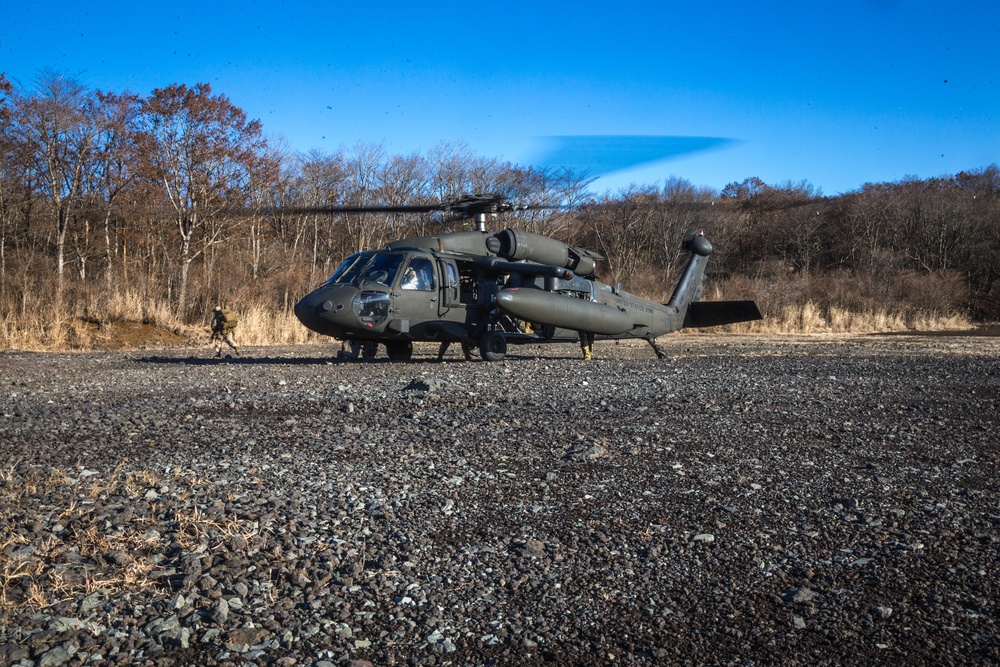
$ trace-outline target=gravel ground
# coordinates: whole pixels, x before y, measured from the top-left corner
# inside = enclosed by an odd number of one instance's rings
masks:
[[[251,349],[247,358],[216,362],[205,349],[73,354],[0,353],[0,665],[56,665],[623,664],[998,664],[998,430],[1000,426],[1000,339],[961,337],[753,337],[678,335],[662,339],[670,359],[657,362],[648,346],[597,344],[593,362],[577,360],[575,346],[515,349],[504,363],[461,362],[456,348],[443,364],[429,363],[435,350],[419,348],[413,364],[333,362],[334,345]]]

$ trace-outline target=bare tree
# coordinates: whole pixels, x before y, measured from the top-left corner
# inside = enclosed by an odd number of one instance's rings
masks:
[[[425,203],[428,196],[429,179],[426,162],[416,153],[405,156],[392,156],[387,158],[381,166],[378,178],[380,184],[379,197],[384,204],[392,206]],[[428,214],[397,214],[385,216],[388,235],[395,238],[426,235],[430,231],[429,227],[432,217]]]
[[[469,146],[465,142],[452,143],[443,141],[430,150],[428,157],[428,165],[430,180],[430,194],[438,201],[445,201],[471,194],[482,194],[473,190],[470,172],[470,165],[474,156]]]
[[[345,181],[342,204],[361,207],[380,204],[379,197],[381,183],[379,179],[380,163],[386,158],[386,150],[383,144],[370,144],[358,143],[344,159]],[[347,234],[350,252],[373,247],[385,234],[384,224],[385,214],[350,213],[338,216],[342,228]]]
[[[652,216],[652,209],[645,200],[648,193],[633,188],[616,198],[606,195],[595,204],[583,207],[580,212],[580,220],[585,229],[585,234],[593,240],[595,250],[604,255],[606,271],[613,281],[622,280],[639,265],[650,238],[649,222]]]
[[[15,175],[18,170],[14,158],[14,145],[10,135],[11,130],[9,100],[14,88],[7,79],[4,73],[0,73],[0,299],[4,295],[6,287],[7,259],[6,251],[8,238],[13,230],[16,213],[16,181],[20,180]]]
[[[94,98],[82,84],[67,76],[46,70],[36,79],[36,92],[32,96],[15,96],[15,137],[21,144],[38,178],[38,184],[43,194],[52,204],[55,227],[56,267],[56,301],[61,302],[64,280],[66,239],[72,218],[79,205],[85,174],[97,152],[97,129],[94,120]]]
[[[864,185],[859,192],[841,197],[842,204],[846,204],[836,226],[835,240],[839,247],[839,254],[846,265],[871,269],[879,256],[879,251],[889,234],[890,216],[890,199],[887,184],[869,184]]]
[[[286,152],[269,147],[262,155],[262,159],[253,161],[249,173],[249,179],[246,189],[249,217],[246,222],[251,256],[251,278],[255,281],[261,277],[262,266],[265,252],[267,223],[264,209],[269,208],[274,203],[276,186],[280,173],[280,166],[286,158]]]
[[[200,83],[192,87],[177,83],[155,91],[141,103],[148,176],[161,186],[171,207],[179,241],[179,281],[177,295],[177,312],[182,317],[186,317],[190,265],[209,248],[226,240],[232,218],[224,214],[226,208],[244,204],[244,192],[259,161],[268,159],[262,153],[267,144],[259,121],[247,119],[246,114],[223,95],[212,95],[210,84]]]
[[[109,297],[114,289],[114,263],[119,254],[119,244],[112,231],[112,222],[115,218],[117,204],[122,197],[139,182],[140,154],[137,140],[138,132],[139,97],[130,93],[106,93],[97,91],[98,153],[95,162],[97,167],[92,171],[95,181],[91,189],[92,204],[88,207],[96,213],[100,212],[103,240],[104,270],[106,291]]]

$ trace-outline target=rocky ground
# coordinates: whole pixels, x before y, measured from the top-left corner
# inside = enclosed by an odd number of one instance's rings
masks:
[[[441,365],[423,348],[411,364],[333,362],[334,346],[251,349],[249,357],[215,362],[204,349],[64,354],[0,353],[0,665],[63,665],[614,664],[997,664],[1000,660],[998,628],[1000,341],[967,337],[744,337],[681,335],[662,339],[670,359],[657,362],[647,347],[599,343],[590,364],[577,359],[575,347],[515,349],[504,363],[460,362],[458,349]]]

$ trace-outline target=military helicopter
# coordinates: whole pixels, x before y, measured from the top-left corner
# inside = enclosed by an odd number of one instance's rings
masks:
[[[661,359],[666,357],[656,338],[684,327],[704,327],[762,319],[755,301],[699,302],[705,268],[713,247],[701,232],[682,243],[690,257],[670,300],[665,305],[645,299],[595,279],[600,254],[542,235],[510,228],[495,233],[487,230],[487,217],[508,211],[550,207],[516,206],[495,195],[477,195],[439,204],[373,207],[322,207],[308,210],[338,213],[377,212],[438,212],[464,215],[475,220],[474,229],[392,241],[384,248],[358,252],[345,259],[326,282],[296,303],[294,313],[303,325],[316,332],[356,344],[363,358],[374,358],[381,343],[391,361],[411,360],[414,342],[440,342],[439,361],[450,343],[460,343],[467,359],[476,348],[486,362],[504,360],[509,345],[580,342],[586,358],[595,339],[644,339]]]

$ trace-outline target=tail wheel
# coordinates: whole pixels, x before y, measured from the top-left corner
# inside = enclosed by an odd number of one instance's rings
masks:
[[[507,351],[507,342],[503,335],[497,332],[492,331],[485,333],[480,342],[480,352],[484,360],[489,361],[500,361],[504,359]]]
[[[405,341],[401,342],[392,342],[386,343],[387,354],[390,361],[407,361],[411,360],[413,351],[413,345],[411,341]]]

